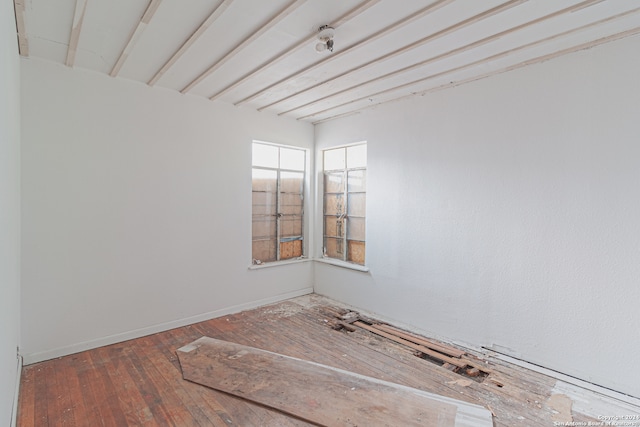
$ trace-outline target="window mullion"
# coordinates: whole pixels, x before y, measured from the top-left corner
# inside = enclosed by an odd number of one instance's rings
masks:
[[[346,153],[345,149],[345,170],[343,171],[344,181],[344,185],[343,194],[344,200],[343,231],[344,235],[342,243],[343,245],[343,261],[347,261],[348,257],[347,249],[348,250],[347,240],[349,223],[348,218],[348,168],[346,168],[347,163]]]
[[[277,170],[276,191],[276,253],[276,260],[280,260],[281,256],[280,250],[281,232],[281,181],[280,170]]]

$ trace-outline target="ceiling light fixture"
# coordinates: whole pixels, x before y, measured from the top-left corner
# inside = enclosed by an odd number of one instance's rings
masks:
[[[317,37],[321,42],[317,43],[315,48],[318,53],[328,50],[328,51],[333,52],[334,40],[333,42],[334,32],[334,28],[327,25],[324,25],[318,28],[318,33]]]

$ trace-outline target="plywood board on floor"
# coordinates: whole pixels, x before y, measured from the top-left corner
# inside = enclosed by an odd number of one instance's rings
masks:
[[[203,337],[177,350],[184,379],[273,408],[306,421],[325,426],[428,426],[449,427],[474,426],[492,426],[492,417],[489,411],[479,406],[421,391],[416,389],[283,355],[217,339]]]

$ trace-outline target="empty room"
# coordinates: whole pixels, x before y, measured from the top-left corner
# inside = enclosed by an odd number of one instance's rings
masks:
[[[640,230],[640,4],[633,0],[0,0],[0,426],[501,426],[640,425]]]

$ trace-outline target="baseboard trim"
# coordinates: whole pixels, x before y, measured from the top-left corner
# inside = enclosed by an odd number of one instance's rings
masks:
[[[484,348],[484,350],[497,359],[540,373],[580,388],[586,390],[629,404],[636,407],[640,407],[640,399],[636,397],[626,394],[604,387],[543,367],[496,351],[490,348]]]
[[[23,355],[23,364],[27,365],[100,347],[161,332],[180,327],[247,310],[289,299],[313,293],[313,287],[305,288],[245,303],[227,307],[198,315],[163,323],[122,333],[112,335],[41,352],[26,354]]]
[[[17,357],[17,367],[15,385],[14,397],[12,410],[11,427],[17,427],[17,421],[19,406],[18,408],[19,402],[19,396],[21,380],[21,376],[23,363],[23,359],[19,354]]]

